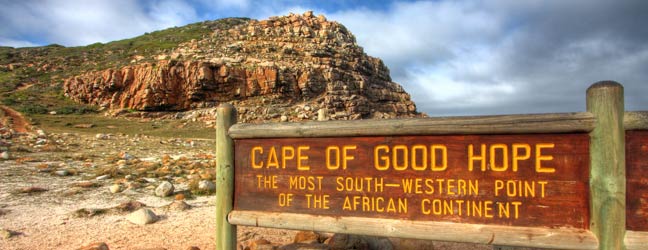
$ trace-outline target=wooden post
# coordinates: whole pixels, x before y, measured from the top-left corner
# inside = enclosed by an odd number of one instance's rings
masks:
[[[600,250],[614,250],[625,249],[624,240],[626,225],[626,204],[625,143],[625,132],[623,124],[624,112],[624,101],[623,86],[616,82],[610,81],[604,81],[593,84],[587,91],[587,110],[593,114],[596,118],[594,130],[590,134],[590,158],[591,162],[590,177],[590,229],[598,237]]]
[[[231,105],[226,103],[220,105],[217,109],[216,147],[217,176],[216,185],[217,190],[216,195],[216,249],[221,250],[232,250],[236,249],[236,226],[231,224],[227,220],[227,215],[231,212],[233,204],[234,178],[234,146],[232,138],[229,136],[228,131],[231,126],[236,123],[236,109]]]

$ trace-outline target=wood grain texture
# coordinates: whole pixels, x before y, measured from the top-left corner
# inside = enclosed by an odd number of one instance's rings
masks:
[[[626,203],[627,205],[626,212],[627,230],[642,231],[648,232],[648,129],[641,131],[626,131],[626,144],[627,190]],[[643,242],[648,246],[648,237],[646,237]]]
[[[218,250],[235,250],[237,245],[236,234],[236,226],[231,224],[227,220],[227,216],[232,209],[233,204],[234,184],[234,146],[232,138],[230,138],[227,132],[231,125],[236,123],[236,110],[232,105],[226,104],[221,104],[217,110],[216,149],[217,174],[216,185],[217,190],[216,197],[216,245]]]
[[[624,117],[624,126],[625,130],[648,130],[648,111],[636,111],[634,112],[625,112]]]
[[[627,230],[625,236],[625,240],[624,240],[626,247],[627,250],[644,250],[648,249],[648,232],[642,232]]]
[[[599,250],[616,250],[624,248],[623,240],[626,227],[626,189],[625,154],[624,105],[623,88],[619,83],[608,81],[595,83],[587,91],[587,111],[592,113],[596,118],[596,127],[590,134],[590,150],[591,168],[590,175],[591,223],[590,228],[596,234],[599,241]]]
[[[301,137],[332,137],[365,136],[410,135],[434,135],[457,134],[510,134],[533,133],[559,133],[588,132],[592,130],[594,125],[594,117],[589,113],[561,113],[555,114],[504,115],[498,116],[456,117],[421,118],[415,119],[339,121],[293,123],[237,124],[230,129],[230,136],[235,139],[252,138],[278,138]]]
[[[522,135],[410,136],[334,138],[236,139],[236,179],[235,210],[301,213],[336,217],[345,216],[467,223],[559,228],[568,227],[587,229],[589,221],[588,178],[589,167],[588,134],[531,134]],[[328,146],[353,146],[348,155],[353,157],[345,170],[335,157],[325,158]],[[441,152],[437,150],[438,158],[432,161],[432,150],[425,153],[421,150],[414,155],[414,144],[430,150],[430,145],[442,145],[446,147],[447,168],[442,171],[432,171],[432,164],[442,165]],[[283,166],[282,148],[287,147],[295,148],[299,146],[308,147],[302,154],[308,158],[301,163],[310,167],[306,172],[298,170],[297,162],[298,152],[291,152]],[[541,173],[536,170],[536,145],[553,143],[552,148],[545,148],[540,151],[543,155],[550,155],[553,159],[541,161],[543,166],[554,169],[555,173]],[[513,172],[513,144],[529,144],[528,158],[518,161],[518,170]],[[508,171],[493,171],[494,168],[502,168],[504,161],[503,150],[495,150],[494,162],[490,160],[491,144],[506,148]],[[481,170],[481,161],[473,159],[474,169],[469,171],[468,150],[472,143],[474,155],[484,155],[485,172]],[[318,208],[307,200],[328,194],[328,208]],[[387,207],[390,197],[395,203],[407,201],[407,209],[388,211]],[[293,194],[292,206],[281,206],[278,200],[282,194]],[[391,157],[387,160],[380,160],[380,164],[387,163],[392,166],[384,172],[376,169],[376,159]],[[477,191],[471,192],[470,188],[461,189],[461,180],[465,183],[476,183]],[[391,147],[391,153],[401,152],[395,156],[384,151],[374,151],[380,145]],[[303,180],[303,189],[290,184],[293,179],[296,183]],[[326,166],[327,158],[331,165],[338,165],[339,169],[331,170]],[[467,208],[468,202],[476,202],[478,207]],[[408,192],[403,189],[408,181],[412,187]],[[490,216],[487,215],[487,202],[491,202]],[[425,170],[414,170],[415,163],[420,169],[427,164]],[[418,179],[420,185],[417,192],[416,184],[411,184]],[[271,157],[270,150],[275,150],[277,157]],[[524,155],[526,151],[518,149],[517,154]],[[345,207],[348,198],[352,207]],[[253,164],[262,166],[255,170]],[[541,188],[540,181],[547,182]],[[483,143],[486,150],[480,149]]]
[[[229,216],[229,221],[239,225],[267,227],[314,231],[322,231],[338,233],[421,239],[428,240],[463,242],[485,244],[564,249],[597,249],[598,244],[595,236],[590,231],[579,229],[550,228],[518,227],[441,222],[367,218],[361,217],[336,217],[289,213],[281,213],[246,211],[233,210]]]

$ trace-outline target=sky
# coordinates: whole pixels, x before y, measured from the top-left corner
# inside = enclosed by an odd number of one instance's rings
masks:
[[[228,17],[246,17],[260,19],[312,10],[346,26],[354,35],[367,54],[382,59],[390,70],[393,81],[402,85],[416,103],[419,110],[433,116],[482,115],[567,112],[585,112],[585,91],[591,84],[604,80],[614,80],[624,85],[626,110],[648,110],[648,0],[547,0],[432,1],[282,0],[277,1],[249,0],[139,0],[0,0],[0,46],[24,47],[45,45],[54,43],[66,46],[78,46],[129,38],[152,31],[191,23]]]

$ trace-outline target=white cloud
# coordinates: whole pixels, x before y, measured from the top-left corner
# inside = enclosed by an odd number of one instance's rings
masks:
[[[48,1],[17,1],[6,5],[0,10],[1,20],[8,24],[11,30],[0,30],[0,38],[7,40],[22,36],[36,36],[40,39],[57,43],[67,46],[73,46],[84,45],[96,42],[105,42],[132,37],[151,31],[185,24],[196,19],[195,9],[183,2],[171,0],[154,1],[149,8],[138,5],[138,1],[120,0],[69,1],[46,0]]]
[[[227,8],[240,9],[244,10],[249,8],[250,6],[250,1],[248,0],[199,0],[201,3],[212,8],[217,8],[222,9]]]
[[[0,46],[19,47],[31,47],[40,46],[40,45],[32,43],[32,42],[21,40],[17,40],[2,38],[0,36]]]

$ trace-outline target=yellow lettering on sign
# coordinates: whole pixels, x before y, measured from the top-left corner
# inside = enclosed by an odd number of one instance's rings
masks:
[[[278,196],[278,203],[280,207],[284,207],[291,206],[291,203],[293,199],[293,194],[289,193],[280,193]]]
[[[417,171],[421,171],[426,170],[428,166],[428,162],[427,160],[428,156],[427,147],[424,145],[417,144],[417,145],[412,146],[411,163],[412,161],[412,169]],[[421,159],[420,165],[417,161],[419,153],[421,155],[420,159]]]
[[[447,151],[447,147],[444,145],[432,145],[431,147],[430,145],[431,157],[431,170],[434,171],[443,171],[447,169],[448,160]],[[437,166],[438,158],[437,160],[437,156],[436,152],[438,151],[442,152],[441,153],[441,164]]]
[[[382,156],[380,152],[389,153],[389,147],[386,145],[379,145],[374,148],[374,168],[380,171],[385,171],[390,168],[389,156],[383,155]]]
[[[350,160],[354,160],[356,158],[351,154],[350,150],[358,149],[356,145],[344,145],[341,151],[339,146],[328,146],[326,149],[326,156],[325,160],[327,169],[332,170],[336,170],[340,168],[340,165],[342,165],[342,169],[347,169],[348,163]],[[335,163],[333,165],[333,160],[330,159],[333,158]]]
[[[326,149],[326,165],[327,169],[331,170],[335,170],[339,169],[340,165],[340,150],[338,146],[328,146]],[[331,160],[331,156],[333,156],[334,161],[335,159],[335,164],[332,164]]]
[[[258,169],[263,167],[263,163],[262,161],[258,163],[257,164],[256,158],[256,154],[254,153],[258,152],[258,154],[262,154],[263,152],[263,148],[259,146],[252,147],[250,159],[251,161],[251,165],[254,169]]]
[[[508,149],[507,145],[503,144],[495,144],[490,146],[490,167],[492,171],[501,172],[506,171],[508,168]],[[496,161],[497,150],[501,151],[502,159],[501,165],[500,163],[499,165]]]
[[[530,157],[531,147],[527,144],[516,143],[512,145],[512,169],[515,173],[518,169],[519,163],[519,161],[524,160],[528,160]],[[519,150],[520,152],[520,148],[524,150],[524,154],[520,155]]]
[[[417,143],[410,148],[406,145],[396,145],[390,148],[388,145],[379,145],[374,148],[374,168],[380,171],[385,171],[392,167],[397,171],[406,171],[411,167],[412,170],[419,171],[426,171],[429,167],[431,171],[443,171],[447,169],[448,160],[447,157],[447,147],[444,145],[439,145],[435,144],[428,147]]]
[[[275,147],[271,147],[269,153],[266,167],[268,168],[272,167],[279,168],[279,164]]]
[[[307,208],[327,209],[331,208],[329,206],[329,195],[308,194],[305,195],[307,204]]]
[[[353,211],[373,212],[382,213],[407,213],[408,209],[408,202],[407,198],[387,198],[380,196],[345,196],[342,209],[344,210]]]
[[[553,160],[553,156],[549,155],[542,155],[542,149],[547,148],[554,148],[554,144],[552,143],[542,143],[536,145],[536,162],[535,166],[536,172],[541,173],[554,173],[555,169],[554,168],[544,167],[541,165],[541,161],[544,161]]]
[[[474,147],[471,143],[468,147],[468,167],[469,171],[473,171],[474,167],[474,161],[480,161],[481,163],[481,169],[482,171],[486,171],[486,146],[485,144],[481,144],[481,154],[479,155],[475,155],[474,151]]]
[[[547,183],[547,181],[538,181],[516,180],[495,180],[494,185],[494,192],[496,197],[504,194],[509,197],[530,197],[534,198],[537,196],[544,198],[545,194],[545,186]],[[540,189],[540,195],[537,195],[537,190]]]
[[[393,153],[392,160],[393,168],[396,170],[406,170],[408,167],[408,158],[409,160],[407,146],[403,145],[397,145],[393,147]],[[402,164],[399,164],[399,158],[402,159]]]
[[[301,171],[308,171],[310,170],[310,166],[306,165],[304,165],[303,161],[307,161],[309,158],[309,156],[308,155],[304,155],[305,152],[302,152],[310,149],[310,147],[308,146],[298,146],[297,149],[297,169]]]
[[[294,148],[291,146],[284,146],[286,147],[282,147],[282,168],[285,169],[287,164],[287,160],[293,160],[295,155]]]

